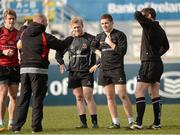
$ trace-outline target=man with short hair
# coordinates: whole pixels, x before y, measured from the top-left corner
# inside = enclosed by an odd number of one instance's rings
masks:
[[[90,73],[89,70],[96,62],[96,58],[94,53],[91,51],[90,46],[94,36],[90,34],[83,31],[83,26],[84,26],[82,18],[78,17],[74,17],[71,21],[70,24],[72,29],[73,41],[71,44],[66,44],[66,48],[64,54],[67,50],[69,53],[69,68],[68,66],[69,73],[68,88],[72,88],[73,89],[73,93],[76,98],[76,104],[78,109],[80,121],[81,121],[81,125],[75,128],[88,128],[86,116],[86,102],[89,112],[91,116],[92,128],[98,128],[97,118],[96,105],[93,96],[93,92],[94,80],[93,73]],[[62,73],[64,72],[65,68],[64,62],[58,52],[56,55],[57,59],[60,64],[60,68]]]
[[[163,63],[161,59],[161,56],[166,53],[169,48],[169,43],[165,32],[160,26],[158,21],[155,21],[156,17],[156,13],[154,9],[150,7],[146,8],[144,8],[140,11],[136,11],[135,14],[135,18],[139,23],[143,29],[142,35],[141,48],[141,53],[140,57],[141,61],[141,67],[140,67],[137,79],[137,83],[135,91],[136,101],[137,116],[136,123],[131,126],[131,129],[142,129],[143,127],[143,118],[145,110],[146,101],[145,100],[145,93],[149,88],[151,98],[152,100],[154,115],[154,120],[153,124],[148,128],[153,129],[160,129],[161,127],[160,122],[161,112],[161,108],[162,104],[160,98],[159,92],[160,84],[160,79],[163,72]]]
[[[4,19],[4,26],[0,28],[0,131],[4,131],[5,130],[4,123],[4,117],[6,109],[6,99],[8,94],[9,96],[9,108],[8,106],[9,116],[8,129],[12,128],[11,127],[11,124],[13,124],[14,116],[14,111],[16,102],[16,98],[18,90],[18,87],[20,79],[19,67],[18,52],[16,45],[17,42],[19,37],[18,30],[14,27],[16,20],[16,13],[15,11],[11,9],[6,9],[3,15]]]
[[[21,89],[19,98],[18,98],[16,107],[15,112],[15,120],[12,129],[15,133],[19,132],[24,124],[26,120],[30,101],[31,96],[32,94],[32,133],[39,132],[43,130],[42,122],[43,116],[43,101],[46,95],[47,90],[48,74],[49,59],[48,61],[49,48],[50,49],[60,50],[58,51],[64,50],[64,46],[72,42],[71,36],[63,41],[59,40],[50,34],[49,34],[45,32],[47,24],[47,20],[45,16],[40,14],[37,14],[33,16],[33,22],[29,24],[22,34],[21,39],[22,46],[21,51],[21,65],[20,69],[21,79]]]
[[[95,53],[101,57],[99,75],[99,84],[103,86],[105,94],[107,98],[107,101],[109,110],[112,120],[112,124],[107,128],[112,129],[116,129],[120,128],[120,122],[118,117],[117,104],[116,106],[115,95],[116,97],[115,91],[117,91],[118,95],[122,102],[126,115],[127,116],[129,125],[130,125],[134,122],[133,117],[132,106],[128,96],[126,92],[126,78],[124,70],[124,55],[126,54],[127,46],[127,41],[126,36],[123,32],[113,28],[113,19],[111,15],[109,14],[103,14],[100,19],[101,26],[103,30],[103,32],[97,35],[93,41],[92,42],[92,49]]]

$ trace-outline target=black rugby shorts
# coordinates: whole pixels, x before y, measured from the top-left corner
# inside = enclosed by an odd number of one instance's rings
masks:
[[[141,64],[137,78],[138,83],[139,82],[143,82],[150,83],[160,82],[160,79],[163,72],[163,65],[162,61],[143,61]]]

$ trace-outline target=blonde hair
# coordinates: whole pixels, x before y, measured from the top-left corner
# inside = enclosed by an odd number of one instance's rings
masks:
[[[12,9],[6,9],[3,14],[3,16],[4,20],[7,16],[7,15],[11,15],[15,17],[16,20],[17,17],[16,12]]]
[[[33,22],[35,22],[45,25],[47,25],[47,19],[45,15],[41,14],[35,14],[33,17]]]
[[[33,22],[40,22],[38,21],[42,20],[46,18],[45,15],[41,14],[35,14],[33,17]]]
[[[76,23],[81,23],[82,27],[83,25],[83,19],[81,17],[77,16],[73,18],[70,22],[70,24],[71,26]]]

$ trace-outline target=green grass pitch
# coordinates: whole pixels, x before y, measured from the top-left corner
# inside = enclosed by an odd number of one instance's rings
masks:
[[[62,106],[52,107],[46,106],[44,107],[44,111],[43,126],[44,130],[41,134],[180,134],[180,105],[178,104],[175,104],[171,105],[163,105],[162,112],[162,124],[161,122],[162,128],[159,130],[149,130],[145,128],[152,123],[153,119],[152,105],[147,105],[146,108],[144,119],[144,129],[142,130],[128,130],[127,127],[127,120],[122,106],[120,104],[118,107],[119,116],[121,124],[121,128],[119,129],[109,129],[105,128],[111,123],[110,113],[109,115],[108,109],[106,105],[98,105],[97,108],[99,124],[100,128],[98,129],[92,129],[91,126],[90,117],[88,113],[87,114],[88,126],[90,127],[87,129],[75,129],[75,128],[79,123],[79,119],[76,107],[74,106]],[[25,124],[22,129],[21,134],[31,134],[31,109],[30,107],[27,120]],[[1,132],[0,134],[14,134],[10,131],[4,131],[6,132]],[[135,104],[134,106],[133,104],[134,118],[136,115]]]

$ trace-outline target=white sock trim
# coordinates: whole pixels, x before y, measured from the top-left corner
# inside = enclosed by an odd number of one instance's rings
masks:
[[[119,118],[112,118],[113,123],[119,125],[120,123]]]
[[[134,122],[134,118],[132,117],[128,117],[128,122],[129,124],[133,122]]]
[[[3,120],[0,120],[0,125],[3,125]]]
[[[9,120],[8,125],[12,125],[14,122],[14,120]]]

